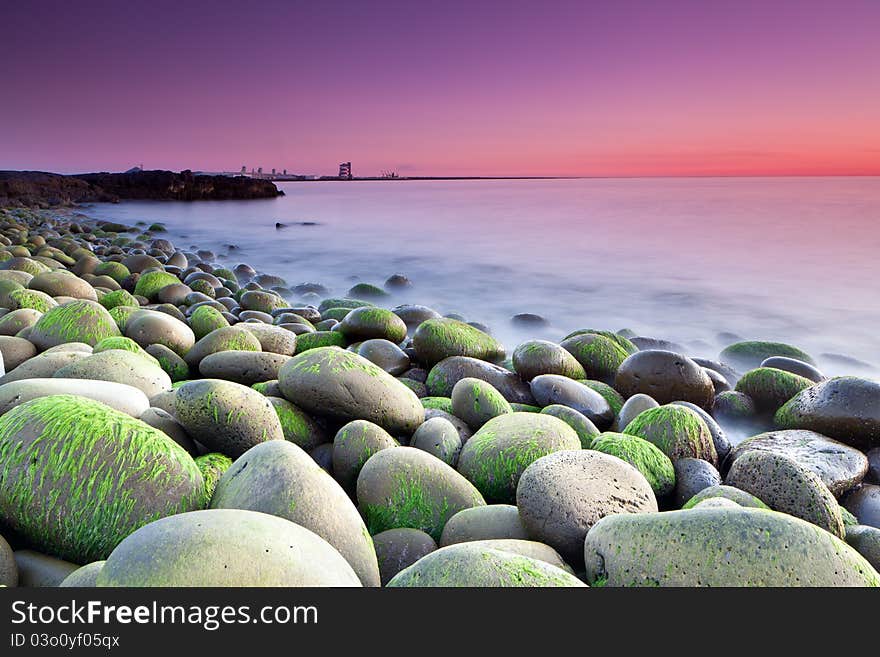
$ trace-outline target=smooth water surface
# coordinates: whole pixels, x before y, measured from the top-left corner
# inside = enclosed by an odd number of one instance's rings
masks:
[[[259,271],[283,276],[290,285],[319,281],[341,296],[357,279],[380,285],[390,274],[403,273],[414,282],[413,288],[388,303],[417,302],[488,324],[509,347],[529,335],[559,339],[573,328],[630,328],[638,334],[680,342],[693,355],[714,357],[725,343],[718,333],[791,342],[815,354],[828,371],[861,372],[819,356],[831,352],[879,364],[877,329],[880,324],[880,263],[880,178],[685,178],[674,179],[322,182],[279,183],[286,196],[271,200],[204,202],[131,202],[91,205],[88,215],[125,222],[166,222],[169,237],[180,249],[211,248],[223,264],[249,263]],[[520,312],[538,313],[551,321],[550,329],[515,330],[508,319]],[[318,222],[309,227],[295,222]]]

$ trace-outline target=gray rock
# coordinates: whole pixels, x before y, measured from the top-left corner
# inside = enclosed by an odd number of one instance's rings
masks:
[[[680,508],[700,492],[711,487],[721,485],[721,476],[716,468],[704,460],[691,458],[683,458],[674,462],[675,475],[676,481],[674,494],[676,507]]]

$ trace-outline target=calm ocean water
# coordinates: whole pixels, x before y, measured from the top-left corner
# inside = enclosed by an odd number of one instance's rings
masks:
[[[717,334],[729,331],[745,338],[782,340],[801,346],[817,356],[827,373],[865,373],[819,356],[825,353],[843,354],[871,363],[880,363],[878,328],[880,324],[880,226],[880,178],[731,178],[723,179],[608,179],[509,181],[440,181],[280,183],[287,196],[272,200],[233,202],[132,202],[92,205],[88,215],[130,223],[162,221],[178,248],[212,248],[224,264],[249,263],[259,271],[281,275],[290,285],[319,281],[341,296],[357,280],[381,284],[390,274],[401,273],[413,280],[413,288],[390,303],[417,302],[485,323],[511,348],[521,339],[538,335],[557,340],[574,328],[630,328],[640,335],[672,340],[684,345],[692,355],[714,357],[725,343]],[[524,331],[512,327],[508,318],[519,312],[537,313],[549,319],[550,328]],[[276,231],[276,221],[289,225]]]

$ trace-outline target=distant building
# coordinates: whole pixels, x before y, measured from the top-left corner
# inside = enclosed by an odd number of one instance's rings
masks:
[[[276,169],[274,168],[272,168],[272,176],[275,176],[276,174]]]
[[[339,165],[339,173],[338,177],[341,179],[345,179],[352,180],[351,162],[344,162]]]

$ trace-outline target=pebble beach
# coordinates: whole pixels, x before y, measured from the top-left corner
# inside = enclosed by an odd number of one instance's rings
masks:
[[[525,309],[513,319],[520,331],[535,327],[535,337],[510,344],[501,328],[414,302],[420,288],[404,272],[340,290],[259,270],[244,262],[223,265],[211,250],[174,245],[161,223],[130,225],[48,210],[8,208],[0,218],[0,585],[85,587],[200,586],[365,587],[880,586],[880,383],[860,370],[828,377],[812,353],[777,339],[732,340],[717,351],[686,354],[664,336],[644,337],[619,326],[586,326],[548,339],[545,319]]]

